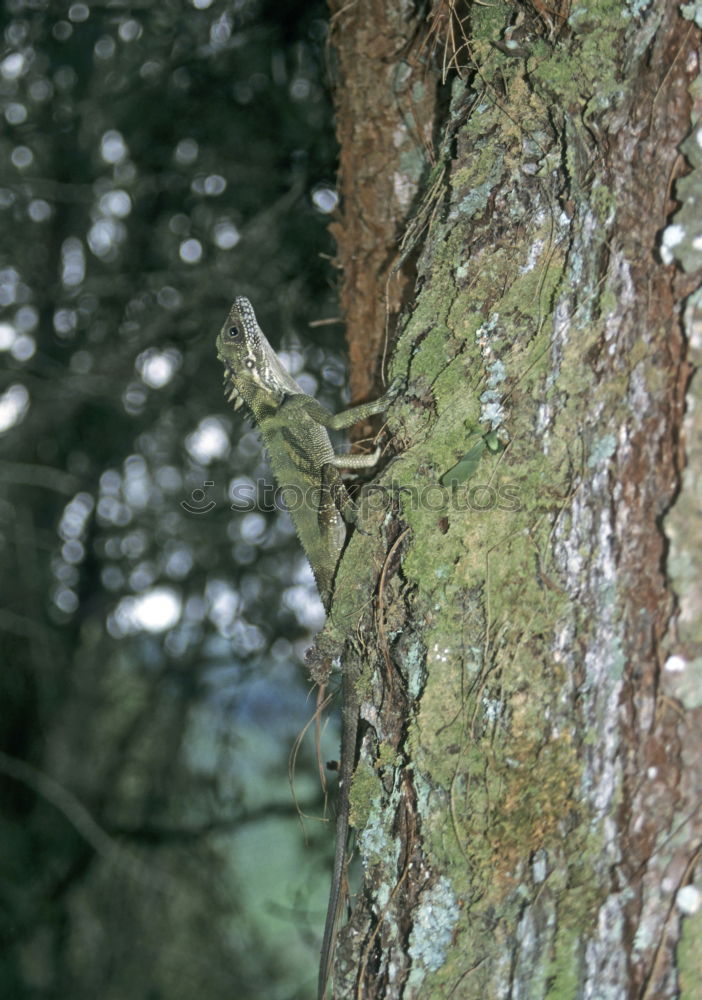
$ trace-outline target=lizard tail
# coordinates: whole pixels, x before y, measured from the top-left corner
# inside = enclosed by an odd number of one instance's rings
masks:
[[[344,794],[342,800],[337,818],[335,853],[331,886],[324,931],[319,970],[317,1000],[325,1000],[332,966],[336,941],[343,908],[345,893],[341,891],[345,875],[346,847],[349,824],[349,807],[348,794]]]

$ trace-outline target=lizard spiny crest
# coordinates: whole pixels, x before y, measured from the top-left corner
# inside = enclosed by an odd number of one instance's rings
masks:
[[[291,375],[284,369],[272,347],[260,328],[250,301],[245,296],[237,296],[216,341],[218,358],[223,362],[225,369],[224,387],[227,397],[237,411],[245,402],[253,409],[262,406],[277,408],[287,395],[303,394],[303,390]]]

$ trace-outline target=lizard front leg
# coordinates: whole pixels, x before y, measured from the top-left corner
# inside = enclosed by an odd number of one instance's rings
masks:
[[[352,407],[337,414],[333,414],[313,397],[306,396],[300,404],[309,416],[324,427],[334,430],[341,430],[349,428],[360,421],[364,420],[371,416],[385,411],[401,391],[404,382],[403,378],[397,378],[393,382],[387,392],[378,399]]]

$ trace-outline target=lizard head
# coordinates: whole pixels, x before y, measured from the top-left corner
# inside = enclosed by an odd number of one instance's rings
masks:
[[[259,326],[252,306],[247,298],[238,295],[216,340],[217,354],[225,368],[225,394],[237,410],[245,401],[250,407],[265,406],[277,408],[286,395],[302,393],[302,389],[294,379],[284,368]]]

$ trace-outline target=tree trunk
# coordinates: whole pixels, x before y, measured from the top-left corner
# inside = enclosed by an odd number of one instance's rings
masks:
[[[700,379],[690,375],[702,348],[696,269],[702,262],[701,129],[678,151],[700,113],[699,29],[676,4],[621,2],[472,4],[435,0],[428,15],[377,0],[334,1],[333,42],[338,52],[343,218],[338,224],[345,304],[356,301],[349,328],[352,360],[368,349],[368,316],[375,316],[373,358],[383,354],[384,314],[399,316],[389,373],[408,375],[408,389],[390,415],[396,455],[377,484],[386,488],[380,542],[357,532],[341,564],[337,588],[349,634],[369,653],[360,683],[364,737],[351,795],[364,881],[337,947],[334,992],[336,997],[702,998],[700,893],[694,887],[701,842],[702,564]],[[349,623],[347,595],[373,562],[374,601],[356,592],[357,619]],[[373,121],[368,95],[382,107]]]

